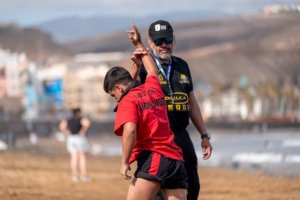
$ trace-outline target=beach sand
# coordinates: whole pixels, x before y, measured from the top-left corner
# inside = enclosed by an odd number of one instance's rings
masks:
[[[34,147],[28,147],[24,146],[16,150],[4,152],[0,152],[0,200],[7,200],[90,200],[116,200],[125,199],[128,186],[130,182],[122,179],[119,172],[120,157],[106,156],[88,156],[88,169],[93,181],[87,182],[72,182],[70,178],[69,161],[69,157],[65,150],[63,142],[58,144],[53,141],[45,141]],[[253,173],[226,169],[212,168],[200,168],[199,171],[201,178],[201,200],[300,200],[300,178],[275,177],[269,176],[259,173]]]

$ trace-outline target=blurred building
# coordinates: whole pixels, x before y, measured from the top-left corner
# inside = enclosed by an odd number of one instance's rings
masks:
[[[23,103],[23,93],[25,86],[24,82],[25,80],[24,75],[25,77],[25,72],[28,66],[28,61],[26,55],[23,53],[13,53],[8,50],[0,49],[0,109],[2,113],[7,114],[20,114],[23,109],[22,101]]]
[[[296,4],[271,4],[273,5],[268,5],[263,8],[263,12],[266,14],[270,14],[287,13],[300,13],[300,5]]]
[[[263,106],[260,98],[255,98],[251,103],[247,98],[242,95],[236,90],[232,88],[228,90],[216,95],[212,95],[205,97],[201,104],[202,111],[205,119],[210,119],[210,118],[223,120],[224,121],[230,121],[251,120],[255,120],[259,119],[262,115]]]
[[[63,79],[63,96],[64,102],[63,104],[64,108],[69,109],[77,107],[80,107],[86,115],[94,118],[98,118],[102,114],[107,111],[112,107],[111,99],[109,97],[104,91],[102,87],[103,85],[103,80],[108,68],[106,65],[100,65],[96,66],[86,65],[79,68],[69,68],[65,75]]]
[[[201,94],[196,88],[195,93],[202,109],[202,113],[205,120],[230,121],[238,122],[239,121],[270,121],[293,122],[300,121],[300,87],[291,83],[282,85],[266,83],[256,87],[250,84],[243,86],[236,87],[236,86],[225,87],[221,89],[212,91],[211,93],[205,95]]]
[[[63,104],[63,78],[66,72],[68,67],[65,63],[55,63],[57,64],[52,64],[45,67],[41,67],[37,69],[36,78],[38,83],[39,105],[40,106],[39,111],[39,119],[50,120],[56,120],[58,116],[58,112],[62,108]]]
[[[73,59],[69,62],[53,64],[50,66],[39,68],[37,74],[37,78],[41,88],[40,112],[42,114],[48,115],[55,112],[63,110],[69,110],[73,108],[80,107],[85,115],[94,119],[100,119],[112,110],[116,103],[111,100],[110,96],[105,93],[103,89],[103,80],[105,75],[108,70],[108,65],[115,65],[125,59],[130,57],[125,53],[115,52],[117,53],[92,53],[75,55]],[[58,116],[51,116],[57,118]]]

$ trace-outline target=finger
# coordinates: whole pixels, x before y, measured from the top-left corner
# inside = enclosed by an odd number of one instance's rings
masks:
[[[206,159],[208,154],[208,152],[206,148],[204,148],[203,147],[202,152],[203,159]]]
[[[133,56],[136,58],[140,57],[141,53],[142,52],[136,52],[138,51],[134,52],[133,51]]]
[[[212,152],[212,148],[210,146],[208,149],[207,147],[205,154],[203,154],[203,159],[205,160],[209,158],[210,158]]]
[[[129,37],[131,38],[135,36],[136,32],[132,30],[128,31],[126,31]]]
[[[132,24],[133,29],[137,32],[138,31],[137,27],[135,23]]]
[[[126,175],[122,177],[126,180],[131,180],[133,178],[130,176]]]
[[[143,48],[139,48],[135,50],[141,54],[147,54],[148,53],[148,49]]]
[[[134,56],[139,57],[140,57],[140,55],[148,54],[146,53],[148,52],[144,51],[140,50],[142,51],[134,51],[133,54]]]
[[[203,148],[202,151],[203,155],[205,155],[209,152],[207,152],[207,148]]]
[[[123,178],[126,180],[132,179],[131,178],[131,176],[127,175],[127,171],[128,171],[130,167],[129,165],[128,170],[125,171]]]
[[[125,32],[129,35],[134,35],[136,33],[132,30],[128,31]]]
[[[120,172],[121,175],[123,179],[127,180],[132,177],[129,176],[125,173]]]

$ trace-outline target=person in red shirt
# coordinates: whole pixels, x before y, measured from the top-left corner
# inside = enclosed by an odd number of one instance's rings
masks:
[[[144,84],[132,79],[130,73],[125,69],[121,67],[114,67],[107,72],[104,81],[104,90],[117,100],[118,104],[115,110],[116,116],[114,130],[115,134],[122,137],[122,159],[120,172],[124,179],[128,180],[132,178],[127,174],[130,169],[130,164],[137,160],[137,169],[128,190],[127,198],[132,200],[153,199],[161,188],[166,199],[173,200],[186,199],[187,177],[185,169],[181,149],[174,143],[174,136],[170,128],[167,113],[165,98],[157,76],[158,72],[153,59],[142,43],[137,28],[134,24],[128,34],[131,41],[136,48],[131,58],[135,62],[142,61],[148,73],[148,75]]]

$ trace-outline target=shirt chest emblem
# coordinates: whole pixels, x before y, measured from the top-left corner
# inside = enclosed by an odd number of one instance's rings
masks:
[[[166,84],[167,84],[167,82],[162,74],[159,74],[159,80],[161,85]]]
[[[180,74],[180,81],[178,81],[182,84],[190,84],[190,81],[188,77],[184,74]]]

